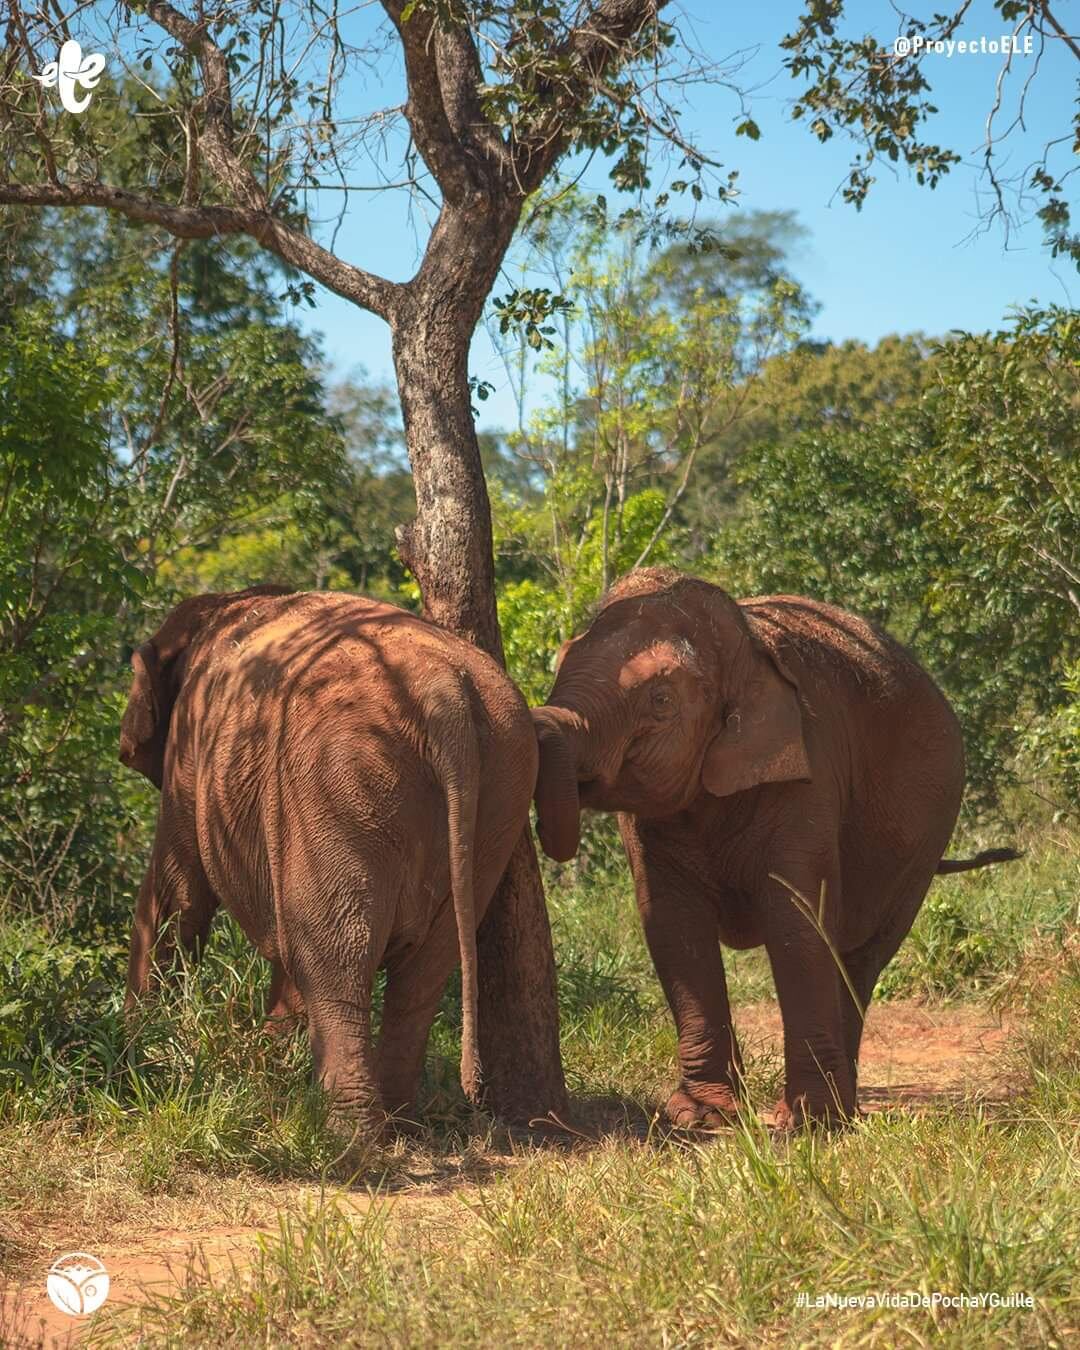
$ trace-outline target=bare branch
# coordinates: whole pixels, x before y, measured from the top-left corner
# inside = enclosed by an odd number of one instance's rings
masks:
[[[194,239],[245,233],[245,214],[233,208],[213,205],[197,207],[180,206],[144,197],[124,189],[97,182],[52,183],[28,185],[0,181],[0,205],[19,205],[42,207],[96,206],[114,210],[136,222],[161,225],[178,238]]]
[[[161,226],[180,239],[197,239],[246,234],[292,266],[299,268],[329,289],[386,319],[390,319],[401,287],[342,260],[305,235],[266,213],[212,205],[196,207],[180,206],[147,198],[120,188],[94,182],[24,186],[0,181],[0,205],[21,205],[39,207],[96,206],[114,210],[132,220]]]
[[[1040,9],[1043,15],[1054,30],[1059,38],[1064,41],[1066,45],[1076,58],[1080,61],[1080,50],[1073,35],[1068,34],[1052,13],[1047,3],[1043,0]]]

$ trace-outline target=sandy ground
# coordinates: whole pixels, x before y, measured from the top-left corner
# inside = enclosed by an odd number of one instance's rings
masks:
[[[963,1099],[1006,1101],[1010,1093],[1000,1054],[1010,1035],[1010,1024],[981,1009],[964,1006],[934,1009],[900,1001],[873,1005],[867,1022],[860,1065],[860,1107],[869,1112],[892,1105],[918,1111],[936,1110]],[[273,1231],[252,1226],[191,1229],[165,1228],[147,1231],[140,1240],[99,1245],[94,1252],[110,1274],[109,1307],[133,1303],[152,1289],[173,1290],[192,1278],[244,1268],[257,1249],[259,1235]],[[40,1280],[18,1286],[0,1284],[0,1344],[7,1350],[31,1350],[78,1345],[93,1319],[75,1319],[55,1308],[44,1291],[44,1261]],[[780,1023],[775,1004],[740,1006],[736,1015],[741,1040],[746,1047],[780,1049]],[[441,1185],[418,1185],[388,1200],[392,1207],[436,1204],[448,1191],[445,1177]],[[299,1212],[317,1195],[317,1187],[284,1182],[280,1187],[280,1210]],[[355,1192],[339,1192],[339,1203],[360,1213],[369,1205],[369,1197]],[[59,1241],[49,1259],[80,1246],[77,1232]],[[458,1180],[458,1186],[476,1185],[475,1172]]]

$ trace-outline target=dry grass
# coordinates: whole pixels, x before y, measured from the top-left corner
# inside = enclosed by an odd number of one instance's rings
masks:
[[[1052,847],[988,878],[951,880],[950,923],[930,913],[900,987],[937,985],[958,930],[990,933],[983,963],[966,954],[951,994],[976,993],[1020,1009],[1025,1020],[1009,1065],[1015,1094],[1004,1104],[941,1098],[920,1110],[886,1109],[837,1137],[774,1138],[760,1120],[701,1142],[669,1137],[650,1122],[671,1081],[674,1043],[624,885],[553,890],[567,1072],[581,1116],[598,1139],[538,1147],[512,1139],[465,1106],[455,1081],[457,1007],[452,989],[433,1037],[425,1135],[372,1153],[357,1191],[330,1184],[339,1143],[327,1130],[302,1039],[280,1044],[258,1033],[260,975],[236,937],[225,930],[200,973],[150,1020],[132,1046],[116,1047],[110,1012],[55,1059],[38,1057],[0,1101],[0,1255],[8,1277],[29,1273],[66,1246],[131,1250],[154,1234],[229,1226],[271,1229],[239,1270],[194,1268],[190,1282],[94,1326],[98,1341],[152,1345],[608,1345],[1061,1344],[1080,1342],[1080,1060],[1080,968],[1069,906],[1075,904],[1076,852]],[[906,1292],[1032,1294],[1033,1309],[866,1308],[828,1311],[796,1306],[796,1295]],[[780,1070],[773,1046],[751,1037],[751,1091],[762,1106],[773,1100]],[[732,981],[736,1005],[761,993],[759,965],[740,957]]]

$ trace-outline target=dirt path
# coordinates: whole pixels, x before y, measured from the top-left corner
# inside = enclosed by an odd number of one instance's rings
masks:
[[[248,1267],[257,1251],[260,1237],[273,1237],[277,1231],[270,1227],[223,1227],[186,1230],[170,1229],[148,1232],[142,1240],[98,1245],[94,1253],[107,1269],[110,1283],[107,1305],[110,1310],[136,1302],[155,1292],[170,1293],[192,1278],[222,1275]],[[43,1280],[32,1285],[4,1289],[0,1295],[0,1347],[4,1350],[54,1350],[78,1345],[94,1319],[73,1318],[53,1305],[45,1291]],[[299,1214],[317,1199],[318,1187],[291,1183],[280,1186],[280,1209]],[[371,1206],[368,1195],[336,1190],[335,1197],[342,1210],[362,1215]],[[393,1196],[381,1202],[391,1206],[400,1202]],[[69,1248],[78,1249],[78,1241],[73,1237]]]
[[[859,1106],[865,1111],[877,1111],[893,1105],[928,1110],[955,1100],[974,1097],[989,1101],[1007,1100],[1012,1089],[1003,1055],[1013,1027],[1008,1020],[969,1004],[934,1009],[904,1000],[872,1004],[867,1019],[859,1062]],[[780,1055],[782,1046],[779,1014],[775,1003],[738,1008],[735,1017],[741,1041],[764,1046]]]
[[[970,1005],[933,1010],[912,1003],[894,1002],[873,1005],[865,1031],[860,1072],[860,1105],[869,1112],[899,1105],[912,1110],[932,1110],[967,1097],[1003,1102],[1010,1094],[1010,1084],[1001,1058],[1012,1029],[1009,1023]],[[273,1229],[248,1227],[155,1230],[138,1241],[99,1245],[94,1254],[104,1263],[110,1278],[109,1308],[134,1302],[151,1290],[170,1291],[180,1286],[189,1272],[221,1274],[250,1264],[260,1237]],[[78,1345],[89,1323],[56,1309],[45,1293],[43,1277],[31,1285],[0,1287],[0,1345],[5,1350],[31,1350]],[[780,1052],[780,1025],[775,1003],[743,1006],[736,1013],[741,1041],[752,1049]],[[428,1206],[446,1198],[447,1185],[418,1186],[386,1200],[390,1206]],[[290,1183],[280,1187],[280,1210],[299,1213],[317,1197],[317,1186]],[[366,1194],[335,1192],[341,1206],[362,1215],[371,1204]],[[79,1248],[78,1233],[72,1232],[70,1242],[57,1244],[56,1253]],[[459,1185],[477,1184],[466,1177]]]

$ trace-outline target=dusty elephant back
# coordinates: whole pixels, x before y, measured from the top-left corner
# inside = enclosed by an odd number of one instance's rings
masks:
[[[194,701],[228,720],[264,728],[289,715],[291,701],[299,698],[312,703],[342,701],[376,725],[391,718],[410,732],[425,703],[425,691],[434,690],[448,668],[463,674],[476,693],[475,708],[501,732],[531,733],[523,698],[498,664],[470,643],[409,612],[383,602],[333,591],[275,595],[236,613],[224,612],[220,621],[192,647],[189,684]]]
[[[475,736],[482,768],[477,825],[477,858],[504,849],[524,824],[535,777],[535,740],[524,700],[497,664],[466,642],[394,606],[344,594],[312,593],[274,597],[242,622],[226,624],[198,654],[177,710],[178,739],[190,747],[199,848],[212,883],[223,893],[239,895],[271,885],[271,876],[309,848],[307,820],[318,819],[326,834],[319,846],[360,885],[378,861],[365,855],[372,850],[400,858],[402,893],[416,898],[402,919],[407,927],[423,928],[428,908],[448,885],[446,802],[433,764],[432,728],[447,723],[448,709],[462,705],[461,733]],[[511,773],[500,770],[498,792],[484,786],[495,764],[509,760]],[[271,940],[254,913],[250,919],[251,936],[262,945]]]
[[[865,619],[832,605],[802,597],[779,595],[746,599],[739,602],[757,639],[799,670],[801,691],[812,716],[806,719],[810,741],[848,746],[841,762],[849,766],[843,795],[844,845],[846,855],[857,860],[873,844],[900,861],[922,851],[935,862],[943,854],[958,813],[964,782],[963,744],[958,719],[937,684],[901,643]]]
[[[737,601],[756,635],[770,650],[782,648],[795,652],[807,667],[832,672],[836,677],[853,679],[870,694],[885,699],[896,696],[915,671],[930,679],[906,649],[886,632],[860,616],[827,603],[800,596],[774,595],[748,598]]]

